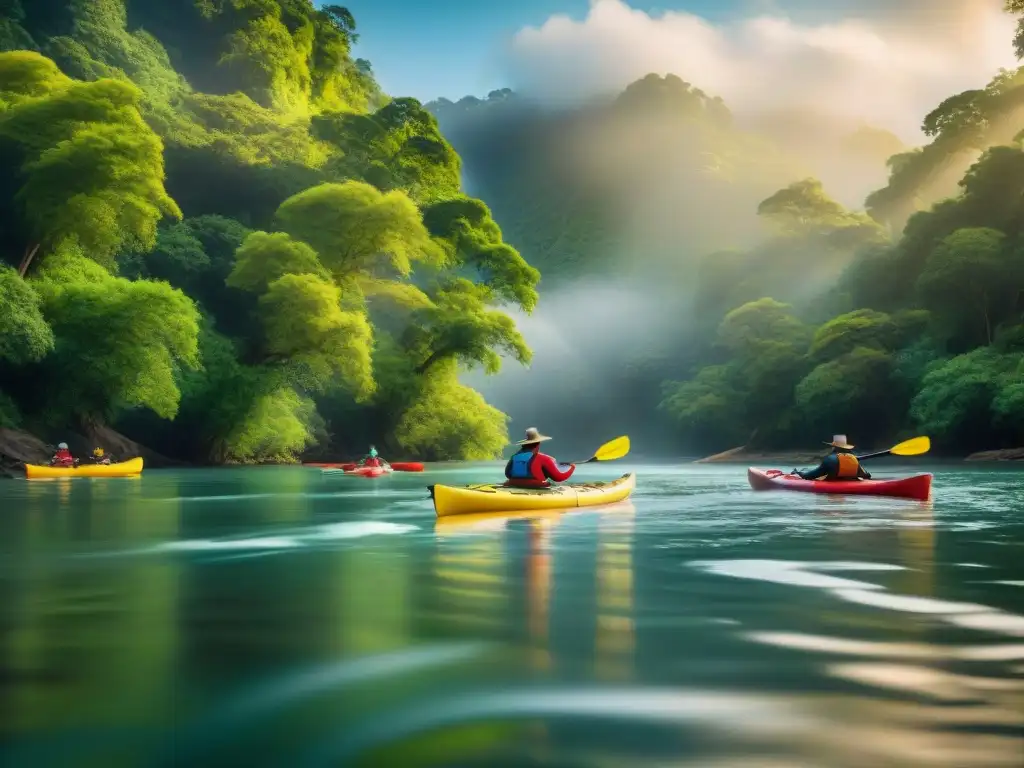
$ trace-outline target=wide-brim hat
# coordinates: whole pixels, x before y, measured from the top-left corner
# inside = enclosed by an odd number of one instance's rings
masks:
[[[525,430],[526,438],[513,444],[518,445],[527,445],[534,444],[553,439],[554,438],[540,434],[536,428],[530,427]]]
[[[854,448],[854,445],[848,443],[846,435],[839,434],[841,435],[834,435],[831,442],[825,442],[825,444],[834,447],[849,450]]]

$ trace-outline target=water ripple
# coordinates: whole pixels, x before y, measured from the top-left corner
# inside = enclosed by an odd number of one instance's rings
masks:
[[[321,545],[329,542],[359,539],[375,536],[400,535],[420,530],[415,525],[385,521],[366,520],[328,524],[272,536],[231,537],[219,539],[191,539],[161,542],[143,548],[110,552],[94,552],[77,554],[78,558],[117,557],[156,555],[228,552],[238,551],[266,553],[284,552]]]
[[[794,561],[768,560],[724,560],[720,561],[692,561],[690,565],[710,573],[739,578],[771,582],[794,586],[818,588],[848,602],[896,611],[931,615],[938,619],[955,626],[1024,638],[1024,617],[983,605],[890,594],[881,585],[823,575],[816,571],[881,571],[906,570],[900,566],[876,563],[836,562],[803,563]]]
[[[220,704],[213,715],[194,724],[175,736],[166,749],[167,755],[157,765],[177,765],[191,754],[215,747],[238,735],[239,729],[254,728],[260,721],[273,717],[290,706],[328,692],[367,682],[378,682],[417,671],[465,661],[483,653],[489,647],[483,643],[454,643],[433,645],[347,660],[340,662],[312,667],[243,691]]]
[[[784,698],[723,693],[719,691],[680,690],[652,688],[582,688],[575,689],[514,689],[464,695],[444,700],[436,699],[346,728],[342,735],[317,746],[299,759],[298,764],[312,768],[344,764],[375,748],[446,726],[484,721],[533,719],[538,717],[603,719],[665,725],[698,724],[705,728],[718,729],[734,735],[741,733],[772,734],[800,732],[808,727],[808,714],[796,708]]]

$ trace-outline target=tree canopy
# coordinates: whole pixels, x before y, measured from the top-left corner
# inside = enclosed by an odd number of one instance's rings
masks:
[[[0,5],[0,164],[12,171],[0,179],[0,239],[5,265],[0,270],[0,420],[51,429],[109,423],[170,456],[196,461],[289,461],[306,451],[354,452],[365,439],[437,459],[493,457],[506,443],[506,417],[457,380],[462,366],[498,370],[502,356],[526,363],[531,354],[506,307],[534,308],[540,276],[504,238],[487,205],[463,194],[460,157],[441,133],[436,118],[412,98],[389,98],[378,89],[370,63],[350,56],[358,25],[348,8],[299,0],[70,0],[37,8],[10,0]]]
[[[488,374],[534,358],[513,317],[525,315],[547,332],[545,350],[568,348],[559,372],[588,382],[569,388],[585,412],[669,424],[687,448],[791,447],[811,434],[860,431],[859,444],[926,429],[942,451],[1013,445],[1022,439],[1024,347],[1024,69],[997,72],[985,86],[949,96],[921,118],[925,144],[907,148],[887,131],[846,121],[833,130],[824,116],[741,119],[720,98],[674,74],[649,74],[608,99],[554,108],[504,88],[482,98],[429,102],[381,93],[369,62],[352,58],[360,27],[348,8],[299,0],[6,0],[0,4],[0,344],[0,422],[44,430],[103,422],[150,441],[160,452],[193,461],[278,461],[355,452],[364,442],[429,458],[485,458],[501,452],[508,419],[459,378],[472,368]],[[565,301],[564,314],[543,315],[550,296]],[[569,312],[586,331],[562,331]],[[1006,10],[1024,19],[1024,3],[1008,0]]]
[[[793,183],[765,199],[757,209],[793,254],[811,248],[818,263],[829,259],[827,244],[842,248],[843,271],[836,282],[811,299],[756,270],[757,252],[720,252],[708,257],[698,277],[703,294],[696,306],[702,317],[721,317],[717,347],[704,347],[687,380],[667,385],[663,405],[689,441],[712,449],[750,440],[762,446],[791,446],[795,431],[858,433],[858,443],[887,441],[912,431],[931,435],[939,451],[978,450],[1019,444],[1024,435],[1019,409],[1024,400],[1019,378],[1024,365],[1024,254],[1020,235],[1024,221],[1024,148],[1019,144],[1024,92],[1020,72],[1001,72],[986,88],[953,95],[924,118],[923,131],[932,141],[924,147],[896,154],[890,161],[890,185],[867,196],[866,209],[884,228],[834,202],[814,178]],[[776,373],[750,388],[757,367],[769,365],[788,338],[793,376]],[[773,424],[745,407],[760,393],[777,395],[772,407],[779,417]],[[1007,10],[1024,15],[1024,3],[1007,2]],[[743,276],[754,269],[751,288],[745,292]],[[788,308],[777,299],[793,300],[795,292],[801,299]],[[769,291],[774,298],[756,298],[758,290]],[[804,280],[815,274],[805,266],[800,270]],[[760,249],[767,254],[779,253],[769,245]],[[809,331],[801,338],[801,322]]]

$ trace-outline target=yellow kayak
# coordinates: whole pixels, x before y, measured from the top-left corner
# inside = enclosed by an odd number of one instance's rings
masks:
[[[66,477],[73,478],[131,477],[141,474],[144,462],[141,456],[124,462],[106,465],[81,463],[78,467],[57,467],[26,464],[26,475],[27,479],[62,478]]]
[[[437,517],[465,514],[492,512],[510,512],[561,509],[597,506],[621,501],[629,497],[636,485],[636,474],[630,473],[610,482],[568,484],[545,489],[512,488],[501,485],[484,485],[465,487],[452,487],[441,485],[429,486]]]

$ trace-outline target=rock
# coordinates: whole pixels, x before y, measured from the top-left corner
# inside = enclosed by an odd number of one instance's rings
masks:
[[[118,461],[141,456],[144,460],[147,468],[174,467],[186,466],[184,462],[177,461],[156,452],[134,441],[122,434],[106,426],[101,426],[91,429],[85,437],[73,436],[68,442],[76,456],[87,457],[96,446],[103,447],[105,451],[113,455]],[[84,446],[80,452],[75,451],[77,444]]]
[[[734,461],[742,458],[743,452],[746,451],[746,446],[742,446],[730,450],[694,461],[694,463],[700,464],[705,463],[712,463]]]
[[[0,476],[19,477],[24,477],[24,463],[43,464],[48,462],[52,454],[50,446],[31,434],[17,430],[0,428]]]
[[[727,451],[697,460],[693,463],[740,463],[756,465],[787,465],[791,467],[795,465],[817,465],[824,452],[818,454],[807,452],[784,451],[776,452],[759,452],[749,451],[745,445]]]
[[[1013,448],[979,452],[970,455],[966,457],[965,461],[977,462],[1016,461],[1024,461],[1024,448]]]

